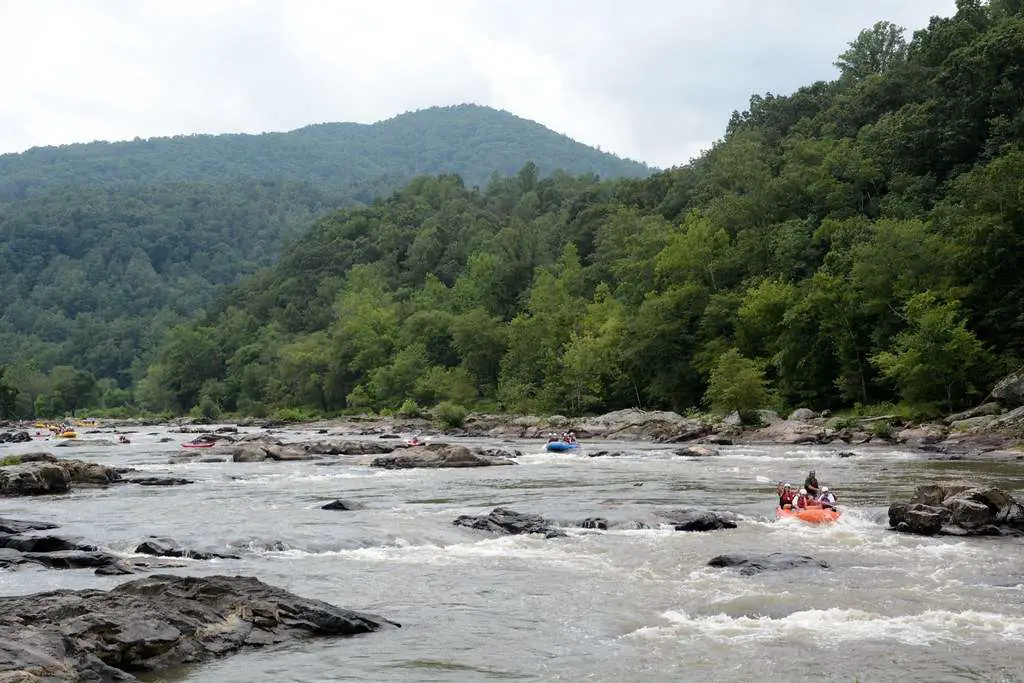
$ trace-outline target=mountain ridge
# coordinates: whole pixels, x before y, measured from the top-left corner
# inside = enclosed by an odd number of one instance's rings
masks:
[[[339,122],[314,123],[288,131],[253,133],[201,133],[35,147],[24,151],[0,155],[0,202],[35,196],[55,186],[107,187],[174,182],[219,182],[245,179],[307,182],[336,189],[396,177],[387,189],[395,189],[415,175],[459,172],[469,185],[483,185],[495,171],[500,175],[514,174],[526,161],[534,161],[544,176],[559,169],[573,174],[592,173],[602,177],[647,177],[657,168],[599,150],[511,112],[473,104],[461,104],[408,111],[373,123]]]

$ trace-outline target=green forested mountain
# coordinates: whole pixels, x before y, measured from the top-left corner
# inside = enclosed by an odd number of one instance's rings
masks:
[[[326,123],[284,133],[212,135],[190,135],[121,142],[98,142],[32,149],[20,154],[0,155],[0,202],[37,195],[55,186],[84,186],[109,188],[170,183],[222,183],[241,179],[303,182],[345,191],[345,195],[364,201],[372,200],[379,189],[394,190],[416,175],[459,172],[469,184],[485,184],[494,172],[505,175],[516,172],[526,161],[533,160],[544,175],[559,169],[575,174],[591,172],[603,177],[646,176],[653,170],[642,164],[604,153],[510,113],[474,105],[432,108],[408,113],[374,124]]]
[[[754,96],[748,110],[733,115],[724,138],[697,161],[644,179],[601,182],[561,175],[541,180],[533,166],[476,191],[454,175],[418,179],[386,200],[326,217],[287,249],[280,262],[231,288],[206,315],[166,337],[136,394],[138,402],[153,409],[257,412],[283,406],[327,412],[455,404],[527,411],[585,412],[635,405],[682,410],[743,393],[722,390],[727,382],[742,382],[755,395],[769,389],[780,403],[820,408],[902,401],[924,411],[955,408],[982,396],[993,377],[1024,361],[1024,28],[1019,2],[962,0],[954,17],[936,19],[904,43],[901,30],[883,22],[863,32],[838,60],[841,78],[808,86],[788,96]]]
[[[57,366],[115,381],[123,390],[131,386],[136,361],[171,324],[188,319],[212,302],[216,289],[275,261],[283,241],[305,231],[316,218],[341,207],[356,206],[402,186],[419,173],[455,172],[482,184],[495,172],[513,172],[531,160],[546,174],[559,168],[605,176],[647,175],[648,167],[591,149],[532,122],[488,108],[468,105],[412,112],[374,125],[322,124],[287,133],[259,135],[188,136],[117,143],[102,142],[33,149],[21,154],[0,156],[0,366],[14,364],[7,374],[27,387],[20,407],[29,410],[28,398],[49,385],[46,375]]]

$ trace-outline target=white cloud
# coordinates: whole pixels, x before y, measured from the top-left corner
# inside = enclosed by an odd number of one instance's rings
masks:
[[[361,0],[8,0],[0,4],[0,151],[18,151],[37,145],[200,132],[255,132],[290,129],[323,121],[374,121],[420,107],[471,102],[503,108],[603,149],[664,166],[681,163],[719,137],[732,110],[744,108],[752,92],[788,92],[815,80],[835,77],[831,62],[860,29],[884,18],[904,25],[911,34],[932,16],[953,14],[955,0],[876,0],[839,4],[808,0],[775,1],[599,0]]]

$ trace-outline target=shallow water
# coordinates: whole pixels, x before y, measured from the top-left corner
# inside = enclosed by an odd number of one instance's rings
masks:
[[[583,454],[544,454],[540,443],[466,439],[466,443],[514,447],[524,452],[517,466],[470,469],[382,471],[359,464],[361,458],[341,457],[322,462],[166,464],[183,437],[161,444],[164,430],[134,433],[130,446],[52,448],[52,443],[3,446],[0,454],[46,448],[60,455],[193,479],[192,486],[81,490],[65,496],[0,501],[0,515],[55,521],[64,535],[77,535],[126,555],[147,535],[171,536],[184,547],[242,554],[241,560],[191,561],[176,573],[252,575],[297,593],[397,620],[404,627],[351,639],[322,639],[240,655],[150,678],[159,681],[485,681],[490,680],[703,681],[1017,681],[1024,666],[1024,570],[1021,538],[923,538],[888,531],[885,510],[891,500],[906,498],[918,483],[967,478],[1019,492],[1024,488],[1024,463],[928,462],[923,455],[896,450],[855,449],[856,457],[838,458],[838,449],[819,447],[722,447],[720,458],[676,458],[667,447],[647,443],[587,442]],[[655,510],[694,505],[741,514],[739,529],[687,534],[663,529],[607,531],[569,529],[569,538],[497,537],[451,525],[459,514],[483,514],[498,505],[572,524],[592,515],[614,520],[651,519]],[[775,481],[785,478],[799,484],[810,467],[837,493],[846,513],[835,526],[818,527],[773,518]],[[747,577],[705,566],[718,553],[778,551],[803,552],[830,563],[829,570],[802,570]],[[0,572],[0,594],[22,594],[57,588],[109,587],[125,580],[81,571]],[[320,506],[338,497],[366,505],[366,510],[322,511]],[[288,431],[285,440],[322,439],[311,432]],[[586,451],[625,451],[622,457],[588,458]]]

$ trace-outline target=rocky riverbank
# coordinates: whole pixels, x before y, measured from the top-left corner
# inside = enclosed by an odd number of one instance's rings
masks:
[[[317,430],[324,439],[300,443],[288,443],[278,436],[281,425],[248,421],[249,426],[262,426],[265,432],[240,434],[234,426],[211,427],[183,419],[174,428],[182,433],[198,434],[213,447],[179,454],[178,460],[211,459],[245,461],[313,459],[327,455],[384,455],[406,447],[401,436],[415,434],[439,437],[478,437],[545,440],[549,434],[573,430],[579,439],[627,440],[695,446],[742,444],[798,444],[905,447],[933,454],[936,459],[984,458],[991,459],[1024,459],[1024,406],[1007,409],[1005,403],[990,402],[935,422],[911,423],[893,414],[864,417],[838,417],[801,408],[784,417],[771,410],[758,411],[760,425],[742,425],[735,414],[724,418],[708,415],[684,416],[674,412],[627,409],[596,416],[583,417],[470,414],[460,427],[443,429],[428,420],[387,417],[349,417],[290,426]],[[142,427],[129,421],[100,422],[88,433],[90,446],[101,442],[94,435]],[[15,424],[13,430],[0,433],[0,441],[26,441]],[[337,441],[345,436],[377,436],[383,441],[379,445],[361,440]],[[699,452],[713,455],[713,447]],[[73,445],[57,441],[56,446]]]

